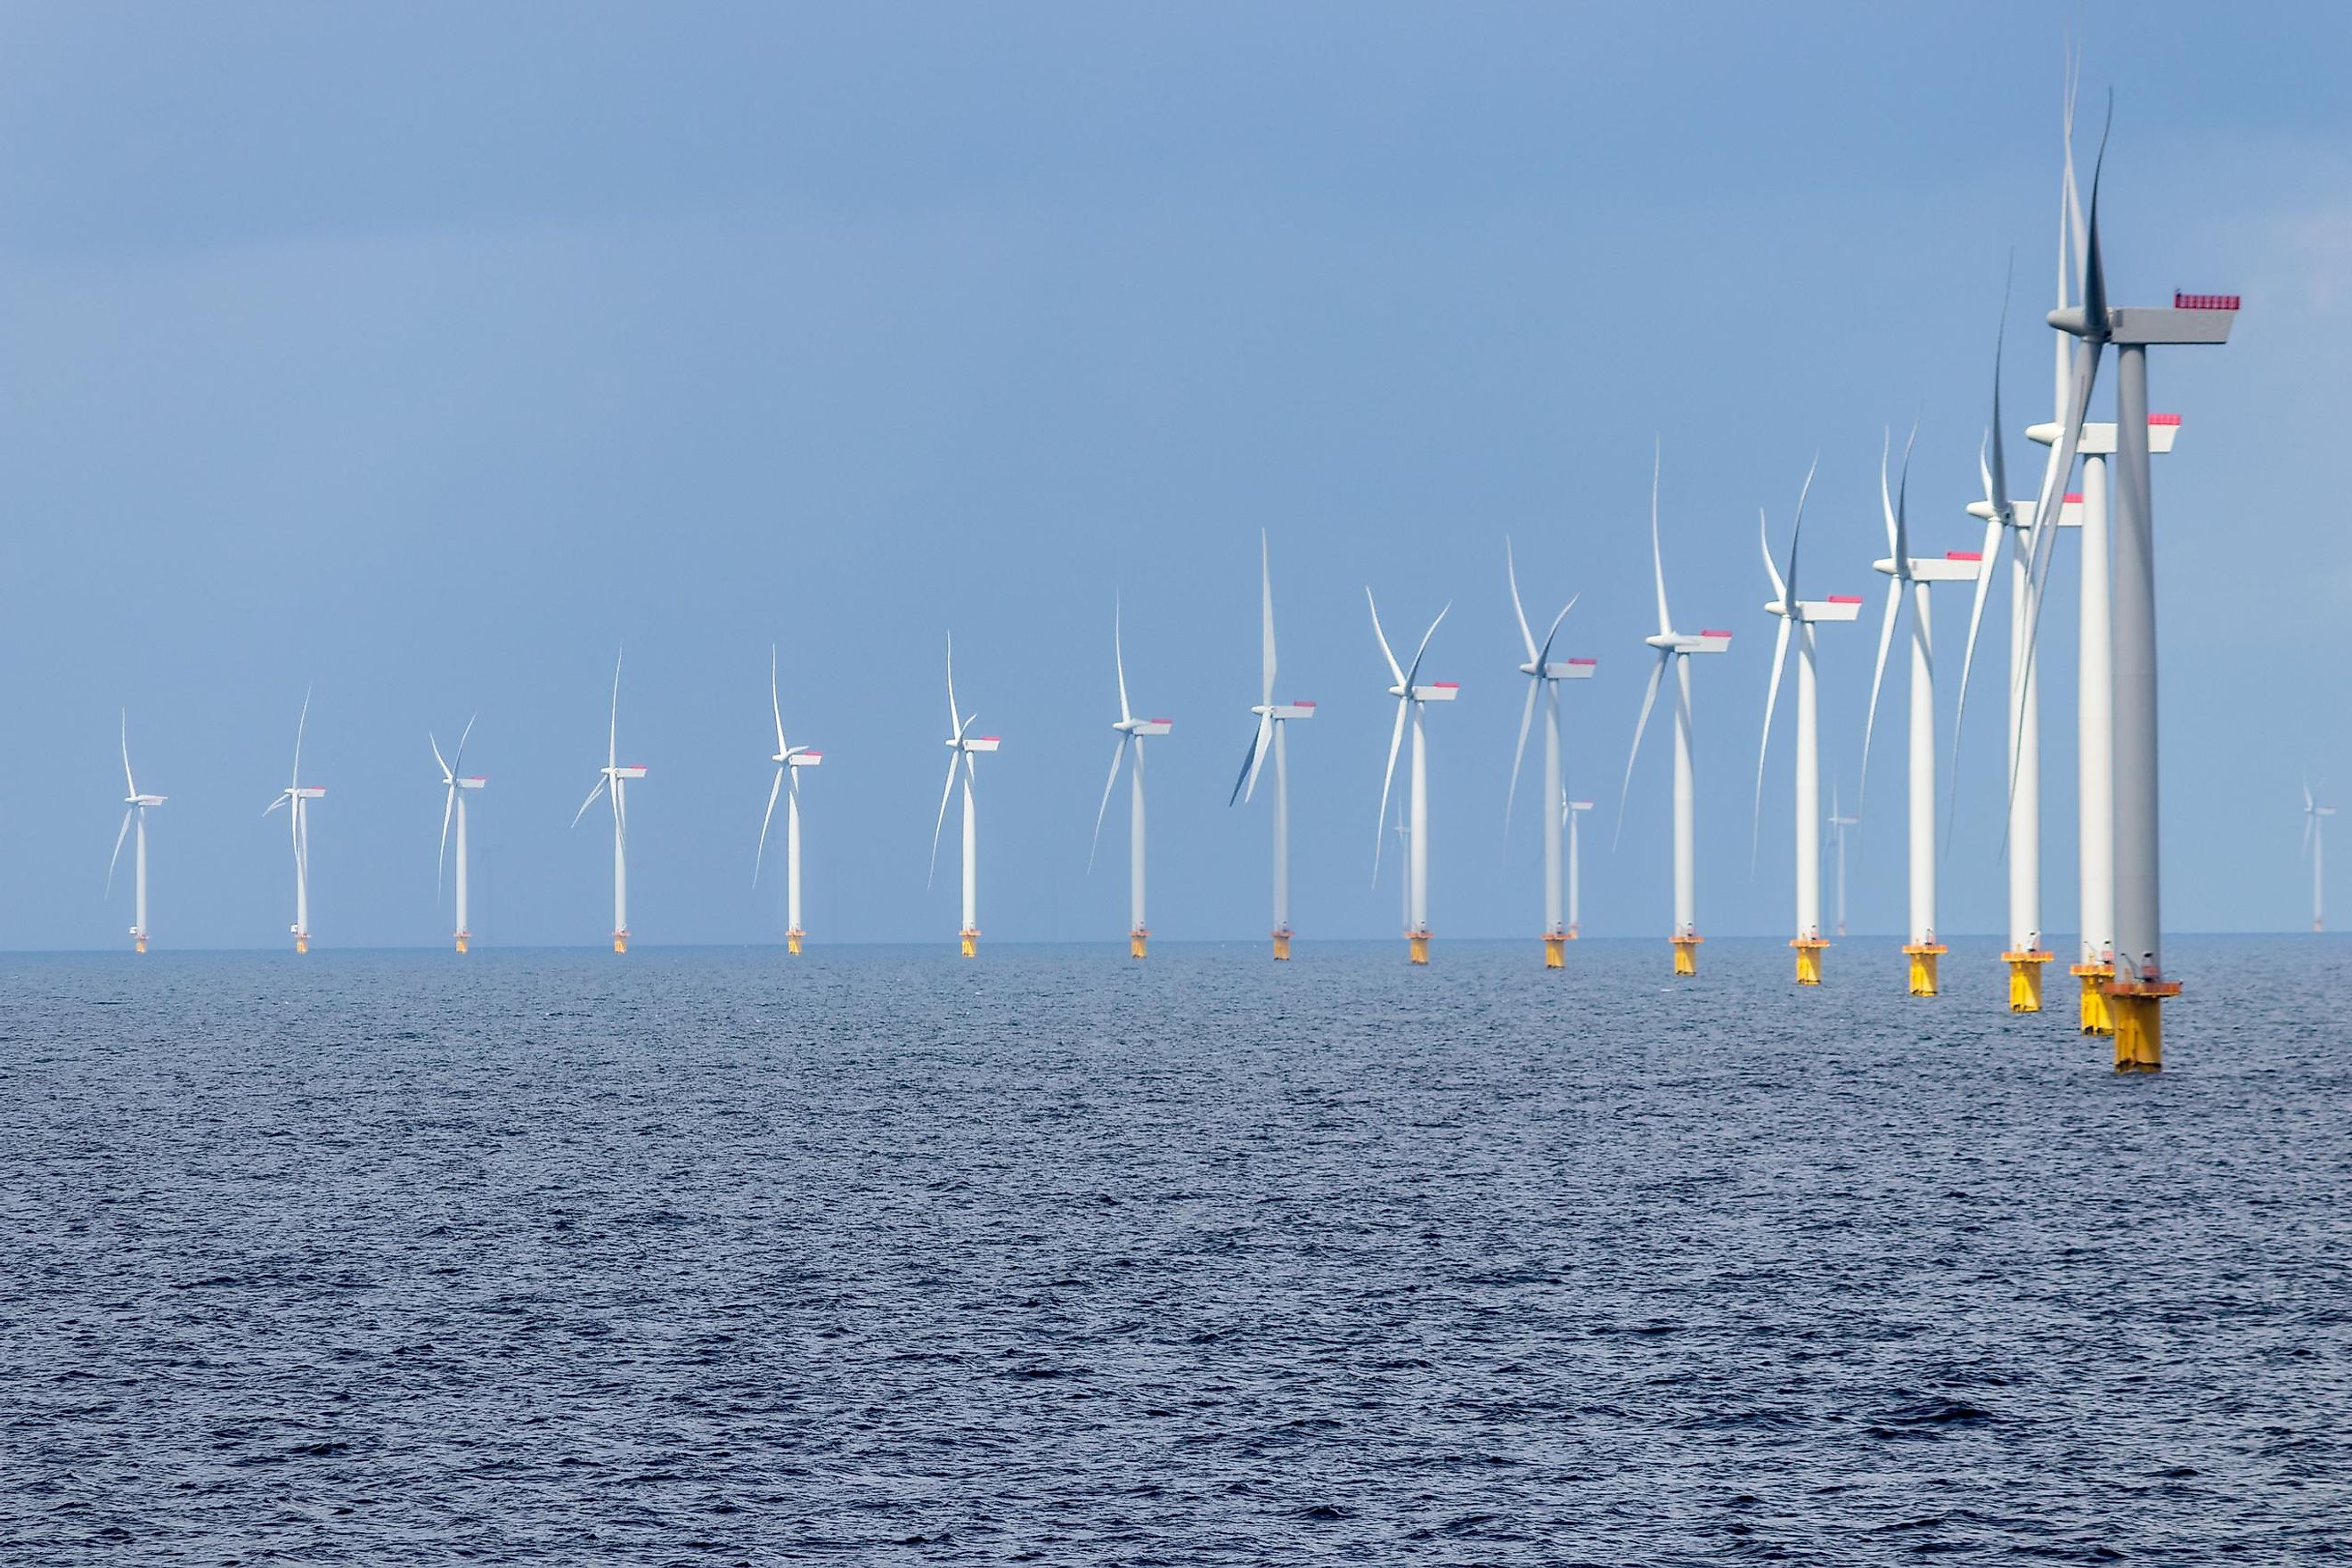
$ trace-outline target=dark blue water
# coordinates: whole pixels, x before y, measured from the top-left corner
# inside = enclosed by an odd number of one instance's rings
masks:
[[[0,1076],[0,1558],[12,1563],[342,1561],[1097,1563],[1896,1561],[1913,1559],[2339,1561],[2352,1543],[2352,948],[2284,938],[2180,942],[2164,1076],[2119,1079],[2063,1010],[2012,1020],[1990,942],[1957,946],[1941,1000],[1906,1001],[1894,942],[1854,939],[1832,952],[1829,989],[1797,994],[1780,944],[1711,942],[1696,983],[1669,983],[1664,942],[1582,942],[1548,976],[1527,944],[1444,947],[1425,973],[1381,950],[1315,949],[1280,968],[1252,947],[1021,952],[722,952],[216,955],[7,960]]]

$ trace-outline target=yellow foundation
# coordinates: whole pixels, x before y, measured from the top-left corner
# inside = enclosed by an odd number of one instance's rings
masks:
[[[1564,969],[1564,948],[1567,938],[1561,934],[1554,933],[1546,935],[1543,939],[1545,967],[1549,969]]]
[[[134,945],[136,952],[143,954],[147,952],[147,939],[144,933],[141,933],[136,936]]]
[[[1579,931],[1577,925],[1571,923],[1568,928],[1566,933],[1566,939],[1570,941],[1579,940]]]
[[[788,955],[798,956],[802,953],[804,932],[800,928],[792,928],[786,932]]]
[[[1431,933],[1424,931],[1408,933],[1409,944],[1409,963],[1418,965],[1426,965],[1429,961]]]
[[[1796,951],[1796,983],[1801,985],[1818,985],[1822,984],[1822,952],[1831,944],[1824,940],[1817,938],[1800,938],[1791,940],[1790,946]]]
[[[308,953],[309,941],[306,933],[297,935],[296,950],[299,954]]]
[[[1148,940],[1148,931],[1140,928],[1130,931],[1129,937],[1130,958],[1139,960],[1147,957]]]
[[[1273,956],[1276,961],[1282,962],[1289,961],[1292,932],[1286,930],[1272,932]]]
[[[1914,996],[1935,996],[1938,994],[1938,958],[1948,950],[1943,944],[1927,943],[1906,945],[1903,950],[1908,959],[1908,994]]]
[[[2110,982],[2105,993],[2113,1018],[2115,1044],[2115,1069],[2119,1072],[2160,1072],[2162,1066],[2161,1003],[2180,993],[2179,983],[2155,982]]]
[[[2110,964],[2095,963],[2073,966],[2070,972],[2080,982],[2079,1032],[2086,1035],[2104,1036],[2115,1033],[2113,1016],[2105,990],[2114,974]]]
[[[627,949],[628,931],[615,931],[613,940],[613,951],[617,954],[625,954]]]
[[[962,957],[969,959],[976,955],[977,938],[981,934],[977,928],[964,929],[960,933],[960,951]]]
[[[2010,966],[2009,1005],[2012,1013],[2039,1013],[2042,1006],[2042,968],[2054,956],[2048,952],[2027,950],[2003,952],[2002,958]]]
[[[1674,952],[1674,973],[1678,976],[1695,976],[1696,972],[1696,949],[1703,939],[1695,934],[1671,938]]]

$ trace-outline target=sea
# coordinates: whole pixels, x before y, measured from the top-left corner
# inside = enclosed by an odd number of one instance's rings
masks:
[[[1532,1563],[2345,1561],[2352,1549],[2352,943],[2283,936],[2177,939],[2162,1075],[2117,1077],[2107,1041],[2079,1037],[2063,966],[2042,1015],[2011,1016],[1995,942],[1954,942],[1942,997],[1908,999],[1894,938],[1847,938],[1828,953],[1828,985],[1800,992],[1783,943],[1711,940],[1696,980],[1673,980],[1664,941],[1581,941],[1548,973],[1534,942],[1446,942],[1418,970],[1395,944],[1202,945],[1015,947],[677,950],[117,954],[0,957],[0,1562],[45,1563]]]

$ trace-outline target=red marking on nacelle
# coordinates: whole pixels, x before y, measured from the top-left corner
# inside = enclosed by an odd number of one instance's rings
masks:
[[[1828,596],[1827,602],[1832,604],[1854,604],[1858,605],[1864,603],[1864,598],[1860,595],[1832,595]]]
[[[1979,562],[1983,559],[1981,552],[1947,552],[1945,558],[1948,561],[1962,562]]]
[[[1565,661],[1573,666],[1597,666],[1597,658],[1572,658]]]
[[[1729,638],[1734,635],[1730,630],[1712,629],[1702,629],[1699,635],[1704,637],[1716,637]]]
[[[2063,498],[2064,504],[2080,504],[2084,499],[2083,492],[2068,492]]]
[[[1154,723],[1172,725],[1172,720],[1166,718],[1154,718],[1148,721]]]
[[[2178,426],[2183,422],[2179,414],[2169,414],[2157,413],[2149,415],[2147,423],[2151,426]]]
[[[2237,295],[2201,294],[2176,291],[2174,308],[2181,310],[2222,310],[2235,311],[2240,309],[2241,297]]]
[[[1317,706],[1315,701],[1307,700],[1293,700],[1289,705],[1297,707],[1312,708]]]

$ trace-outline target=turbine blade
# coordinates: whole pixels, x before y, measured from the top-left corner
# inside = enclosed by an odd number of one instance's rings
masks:
[[[299,782],[299,762],[307,724],[307,711],[312,693],[313,688],[306,687],[306,692],[298,721],[298,735],[293,764],[292,784],[298,786]]]
[[[1229,805],[1254,798],[1254,787],[1271,742],[1274,721],[1270,714],[1261,714],[1259,722],[1243,763]]]
[[[1513,606],[1529,661],[1533,663],[1538,660],[1538,647],[1528,621],[1516,578],[1515,557],[1510,539],[1507,536],[1507,571]]]
[[[1799,589],[1799,549],[1801,542],[1802,522],[1811,486],[1817,473],[1819,456],[1818,451],[1810,464],[1796,506],[1792,523],[1790,551],[1784,584],[1785,602],[1793,614]]]
[[[1558,614],[1549,628],[1534,660],[1540,670],[1548,668],[1555,637],[1559,627],[1580,597],[1580,594],[1572,596]]]
[[[437,746],[437,738],[428,730],[428,744],[432,750],[438,766],[443,773],[446,784],[454,779],[455,774],[450,763],[444,758]]]
[[[1794,615],[1794,608],[1790,600],[1786,583],[1769,547],[1768,521],[1763,509],[1759,508],[1759,548],[1772,587],[1775,597],[1790,614]]]
[[[126,810],[109,865],[106,884],[107,896],[110,898],[111,882],[116,870],[122,847],[131,827],[133,816],[138,808],[134,805]],[[136,795],[135,786],[132,793]]]
[[[1878,644],[1866,719],[1864,745],[1861,760],[1858,812],[1866,802],[1867,771],[1874,726],[1875,710],[1882,687],[1884,675],[1900,610],[1905,584],[1900,575],[1890,579],[1887,601]]]
[[[1385,837],[1385,821],[1395,766],[1403,738],[1411,700],[1409,696],[1399,700],[1384,777],[1379,816],[1376,821],[1375,858],[1372,877],[1377,885],[1382,844]]]
[[[1507,837],[1514,810],[1517,783],[1521,772],[1525,750],[1536,708],[1538,696],[1544,684],[1544,678],[1538,674],[1530,679],[1515,751],[1507,799],[1504,835]]]
[[[609,779],[608,775],[600,775],[598,781],[575,814],[570,826],[575,827],[586,811],[605,791]]]
[[[956,778],[958,756],[963,753],[959,751],[950,752],[950,765],[935,826],[934,838],[931,847],[930,863],[926,880],[927,890],[931,885],[936,872],[937,850],[947,808],[953,793]]]
[[[1276,649],[1270,574],[1270,558],[1265,532],[1262,529],[1261,539],[1262,568],[1262,703],[1271,707],[1276,675]]]
[[[947,694],[950,706],[951,732],[961,738],[963,722],[960,715],[953,681],[952,666],[952,636],[951,631],[947,634],[946,646],[946,674]]]
[[[781,716],[780,698],[778,689],[777,649],[772,643],[772,667],[771,673],[772,713],[773,717],[778,756],[784,755],[789,750]]]
[[[1890,556],[1895,563],[1896,579],[1900,579],[1908,568],[1889,485],[1891,458],[1891,426],[1886,427],[1883,437],[1881,487],[1882,501]]]
[[[1667,662],[1674,657],[1671,650],[1660,649],[1658,662],[1654,668],[1646,688],[1629,755],[1623,785],[1621,789],[1620,809],[1616,829],[1612,841],[1612,853],[1622,838],[1622,823],[1629,793],[1631,776]]]
[[[1114,637],[1116,667],[1121,721],[1131,721],[1131,711],[1124,677],[1123,656],[1123,637],[1120,608],[1115,595]]]
[[[1759,752],[1751,834],[1751,877],[1754,872],[1760,845],[1760,800],[1778,692],[1782,682],[1786,657],[1793,626],[1797,624],[1792,605],[1790,615],[1781,618],[1776,636],[1773,658]]]
[[[467,723],[463,730],[455,753],[452,758],[449,770],[453,773],[461,767],[464,751],[478,715],[470,715]]]
[[[1426,649],[1436,630],[1450,611],[1450,601],[1427,630],[1418,646],[1403,683],[1409,689],[1417,679],[1418,671]]]
[[[1401,689],[1406,685],[1405,673],[1395,658],[1393,652],[1384,635],[1377,612],[1377,606],[1368,584],[1366,593],[1377,639],[1384,658],[1391,671],[1395,682]]]
[[[776,770],[761,826],[755,853],[755,863],[752,883],[755,888],[758,884],[764,856],[764,845],[769,833],[776,804],[787,774],[794,771],[780,763]]]
[[[1106,814],[1108,801],[1114,789],[1132,736],[1123,733],[1115,746],[1113,758],[1100,804],[1090,846],[1087,868],[1090,875],[1098,847],[1100,829]]]
[[[1660,635],[1664,636],[1672,632],[1671,618],[1663,571],[1659,518],[1659,496],[1662,464],[1662,436],[1654,445],[1654,465],[1652,510],[1654,572]]]
[[[121,755],[126,775],[127,795],[134,797],[139,794],[133,778],[127,743],[127,708],[121,714]]]
[[[292,797],[289,792],[281,792],[279,795],[265,807],[264,816],[270,815],[282,805],[287,805]]]
[[[1957,816],[1957,802],[1959,786],[1959,760],[1967,698],[1976,647],[1990,586],[2006,547],[2008,530],[1998,512],[1987,524],[1974,590],[1969,623],[1955,706],[1955,723],[1950,768],[1952,782],[1947,809],[1946,847],[1948,852],[1950,837]]]
[[[622,655],[616,655],[615,673],[614,680],[608,732],[608,766],[617,766],[617,701],[622,668]],[[615,795],[617,810],[617,790]]]
[[[436,854],[436,898],[443,885],[443,868],[446,856],[448,833],[458,790],[453,776],[447,786],[445,801],[445,812],[439,848]]]

